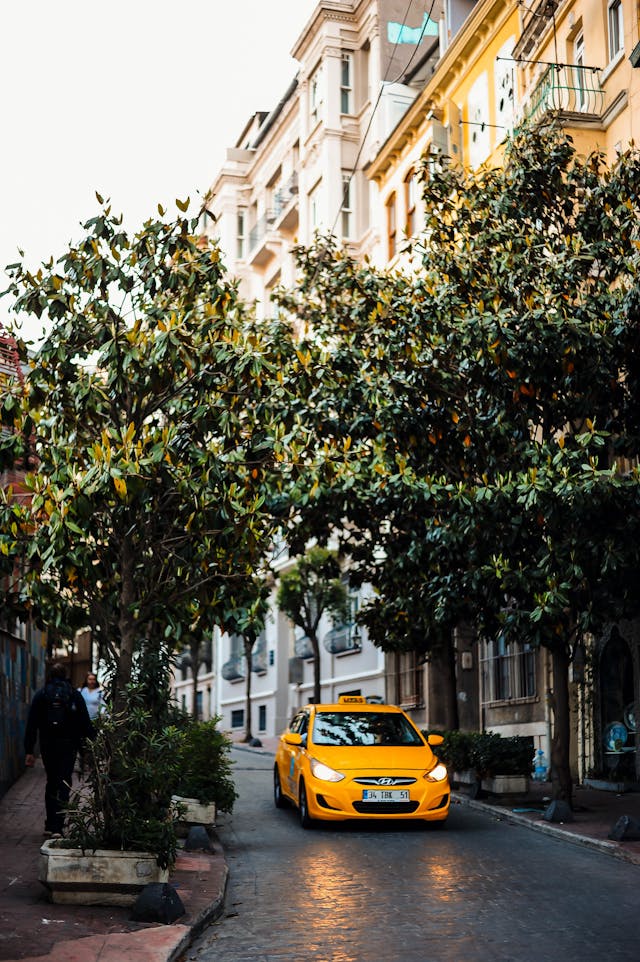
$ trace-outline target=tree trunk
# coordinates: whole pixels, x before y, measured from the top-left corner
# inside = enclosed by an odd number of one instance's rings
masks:
[[[122,543],[121,556],[121,583],[119,616],[118,623],[120,639],[120,647],[116,670],[113,696],[114,702],[114,714],[118,715],[126,709],[126,689],[131,681],[133,658],[137,634],[137,627],[133,615],[133,606],[135,599],[135,582],[134,577],[135,561],[130,538],[125,536]]]
[[[444,648],[439,650],[431,656],[429,664],[429,717],[427,721],[430,729],[434,728],[449,731],[458,729],[459,725],[455,660],[455,649],[452,641]]]
[[[197,700],[198,688],[199,654],[200,644],[196,642],[192,642],[190,646],[190,650],[192,665],[192,717],[197,720],[198,716],[198,698]]]
[[[252,713],[251,692],[252,670],[252,654],[254,642],[244,638],[244,648],[246,664],[246,686],[245,729],[244,742],[250,742],[252,739]]]
[[[319,642],[315,632],[308,635],[312,644],[313,652],[314,689],[313,700],[315,704],[319,704],[321,700],[320,669],[320,657]]]
[[[563,645],[552,648],[553,690],[551,702],[553,711],[554,720],[551,750],[551,767],[552,799],[566,801],[570,806],[572,803],[572,781],[570,769],[570,707],[568,677],[569,655]]]

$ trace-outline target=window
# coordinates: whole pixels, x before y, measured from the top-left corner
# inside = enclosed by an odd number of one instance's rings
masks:
[[[576,92],[577,106],[579,110],[584,110],[586,103],[586,85],[585,70],[584,66],[585,62],[584,41],[583,35],[579,33],[574,42],[574,81]]]
[[[239,209],[237,213],[237,225],[236,232],[237,244],[236,253],[237,259],[244,259],[246,252],[245,248],[246,242],[246,230],[247,224],[246,209]]]
[[[258,730],[262,732],[266,731],[267,723],[267,705],[260,705],[258,711]]]
[[[623,49],[624,45],[623,23],[622,14],[622,4],[621,0],[611,0],[608,5],[608,24],[609,58],[611,62]]]
[[[482,675],[482,699],[484,703],[529,699],[536,697],[536,653],[528,643],[511,642],[510,645],[502,636],[494,640],[484,642],[481,649]]]
[[[416,227],[417,184],[415,171],[411,170],[406,176],[404,180],[405,208],[405,231],[407,237],[412,237],[415,233]]]
[[[321,119],[323,99],[322,90],[322,66],[318,66],[312,75],[309,82],[309,112],[312,125],[314,125]]]
[[[308,196],[309,212],[309,223],[311,231],[318,229],[321,224],[321,182],[319,181],[311,191]]]
[[[391,700],[396,704],[406,709],[421,707],[424,703],[424,671],[423,666],[419,661],[418,655],[414,651],[392,655],[392,674],[388,681],[392,696]]]
[[[203,691],[197,691],[196,696],[196,716],[198,720],[202,720],[203,716]]]
[[[468,103],[469,158],[471,167],[475,169],[481,165],[489,156],[491,148],[490,129],[488,125],[489,117],[489,97],[488,76],[485,71],[477,79],[469,92]]]
[[[244,724],[244,709],[233,709],[231,712],[231,725],[232,729],[242,728]]]
[[[341,84],[340,88],[341,100],[341,113],[348,114],[352,112],[352,54],[343,51],[341,63]]]
[[[389,261],[395,256],[397,250],[396,209],[396,195],[394,191],[389,197],[386,204],[387,228],[387,254]]]
[[[351,175],[343,172],[342,180],[343,188],[341,213],[342,227],[342,237],[347,238],[352,236],[352,186]]]
[[[348,593],[348,608],[345,622],[335,622],[332,628],[324,637],[323,644],[327,651],[335,655],[341,655],[347,653],[356,653],[362,651],[362,640],[359,627],[357,623],[357,617],[359,609],[360,597],[357,589],[350,589],[347,581],[345,579],[345,587]]]

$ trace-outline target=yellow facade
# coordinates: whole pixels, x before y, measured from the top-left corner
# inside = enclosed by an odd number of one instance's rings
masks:
[[[511,0],[480,0],[441,57],[434,73],[376,157],[367,172],[378,188],[380,236],[375,258],[379,264],[394,260],[395,246],[389,236],[389,224],[397,225],[402,236],[407,238],[421,229],[420,216],[410,216],[411,192],[407,189],[412,173],[417,172],[424,156],[432,157],[435,163],[440,155],[448,155],[453,162],[475,169],[486,163],[499,162],[502,146],[517,117],[517,70],[512,56],[519,34],[519,5]]]
[[[596,148],[602,150],[610,161],[633,140],[638,138],[637,110],[640,91],[640,70],[632,65],[638,40],[638,4],[629,0],[574,0],[563,2],[540,1],[523,9],[520,39],[515,50],[519,61],[520,84],[523,115],[539,119],[555,114],[573,139],[580,154],[587,154]]]

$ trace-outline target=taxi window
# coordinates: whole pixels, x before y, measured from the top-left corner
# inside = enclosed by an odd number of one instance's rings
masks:
[[[312,740],[315,745],[360,747],[381,745],[396,746],[409,746],[424,745],[424,741],[403,715],[399,713],[355,712],[318,712],[314,719]]]
[[[302,735],[306,733],[308,726],[308,714],[303,711],[297,713],[292,720],[289,731],[297,733]]]

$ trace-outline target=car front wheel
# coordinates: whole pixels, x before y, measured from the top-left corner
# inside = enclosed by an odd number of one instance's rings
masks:
[[[286,807],[286,801],[282,791],[279,773],[277,765],[274,768],[274,803],[276,808],[282,808]]]
[[[304,782],[301,780],[299,790],[299,798],[298,802],[299,818],[302,828],[309,829],[313,827],[314,823],[309,814],[306,790]]]

